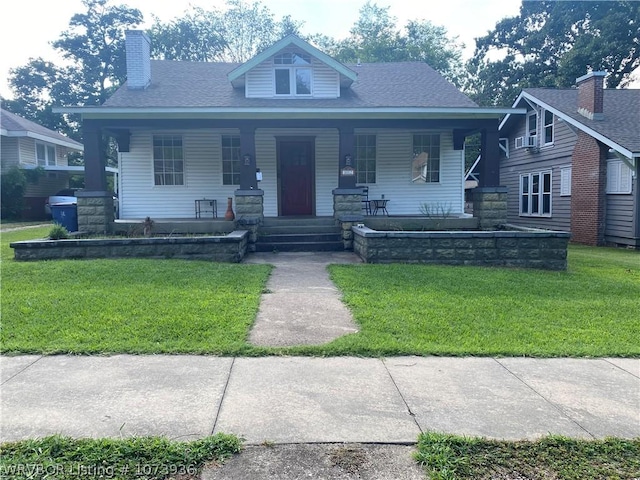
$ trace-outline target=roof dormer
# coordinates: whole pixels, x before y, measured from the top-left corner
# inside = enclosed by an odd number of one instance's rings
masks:
[[[347,88],[357,79],[357,74],[345,66],[294,35],[289,35],[229,73],[228,78],[235,88],[244,88],[246,98],[289,98],[293,99],[310,98],[340,98],[340,88]]]

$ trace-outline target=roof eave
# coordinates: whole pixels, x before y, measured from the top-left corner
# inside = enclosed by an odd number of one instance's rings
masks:
[[[71,139],[67,140],[56,138],[26,130],[8,130],[2,129],[1,135],[8,137],[26,137],[34,139],[79,151],[83,151],[83,145],[72,140]]]
[[[116,107],[54,107],[54,113],[69,113],[82,114],[85,119],[116,118],[148,118],[162,115],[166,118],[233,118],[238,119],[249,118],[253,119],[280,118],[322,118],[326,119],[327,115],[342,119],[373,118],[377,119],[428,118],[468,119],[473,118],[498,119],[507,114],[526,114],[526,109],[469,107],[394,107],[360,108],[311,108],[277,107],[226,108],[214,107],[155,107],[138,108]]]

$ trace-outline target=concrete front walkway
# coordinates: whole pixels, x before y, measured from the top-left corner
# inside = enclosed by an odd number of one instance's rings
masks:
[[[283,252],[281,253],[252,253],[246,257],[245,263],[267,263],[275,266],[268,281],[266,292],[262,296],[259,311],[249,338],[250,343],[260,346],[280,347],[302,345],[318,345],[327,343],[341,336],[359,331],[353,320],[351,313],[341,301],[339,291],[331,281],[327,269],[328,264],[361,263],[360,257],[350,252]]]
[[[137,435],[162,435],[187,441],[221,431],[241,435],[250,443],[351,442],[414,443],[419,433],[426,430],[509,439],[534,439],[551,433],[579,438],[640,437],[640,359],[554,359],[407,357],[376,359],[347,357],[327,358],[286,357],[236,358],[197,356],[141,356],[119,355],[109,357],[67,356],[31,356],[1,357],[1,441],[60,434],[76,437],[114,437]]]

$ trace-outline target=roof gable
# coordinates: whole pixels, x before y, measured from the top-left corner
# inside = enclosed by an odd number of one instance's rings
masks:
[[[604,110],[602,120],[592,120],[578,113],[578,90],[574,88],[568,89],[540,88],[527,88],[522,91],[514,103],[513,108],[532,103],[552,112],[561,119],[590,135],[605,144],[628,157],[640,157],[640,89],[604,89],[604,98],[603,102]],[[507,115],[500,124],[500,130],[509,130],[512,125],[513,116]]]
[[[314,57],[339,73],[341,77],[346,82],[341,82],[344,86],[348,86],[357,79],[357,73],[347,67],[295,35],[292,34],[285,37],[268,48],[264,50],[246,62],[242,64],[229,73],[227,77],[234,87],[239,87],[243,85],[244,79],[244,75],[263,62],[288,47],[293,46]]]

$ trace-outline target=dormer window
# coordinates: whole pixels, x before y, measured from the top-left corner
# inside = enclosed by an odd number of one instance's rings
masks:
[[[276,66],[274,70],[275,90],[275,95],[288,95],[307,96],[312,94],[312,77],[311,58],[308,54],[292,52],[276,54],[273,60]]]

